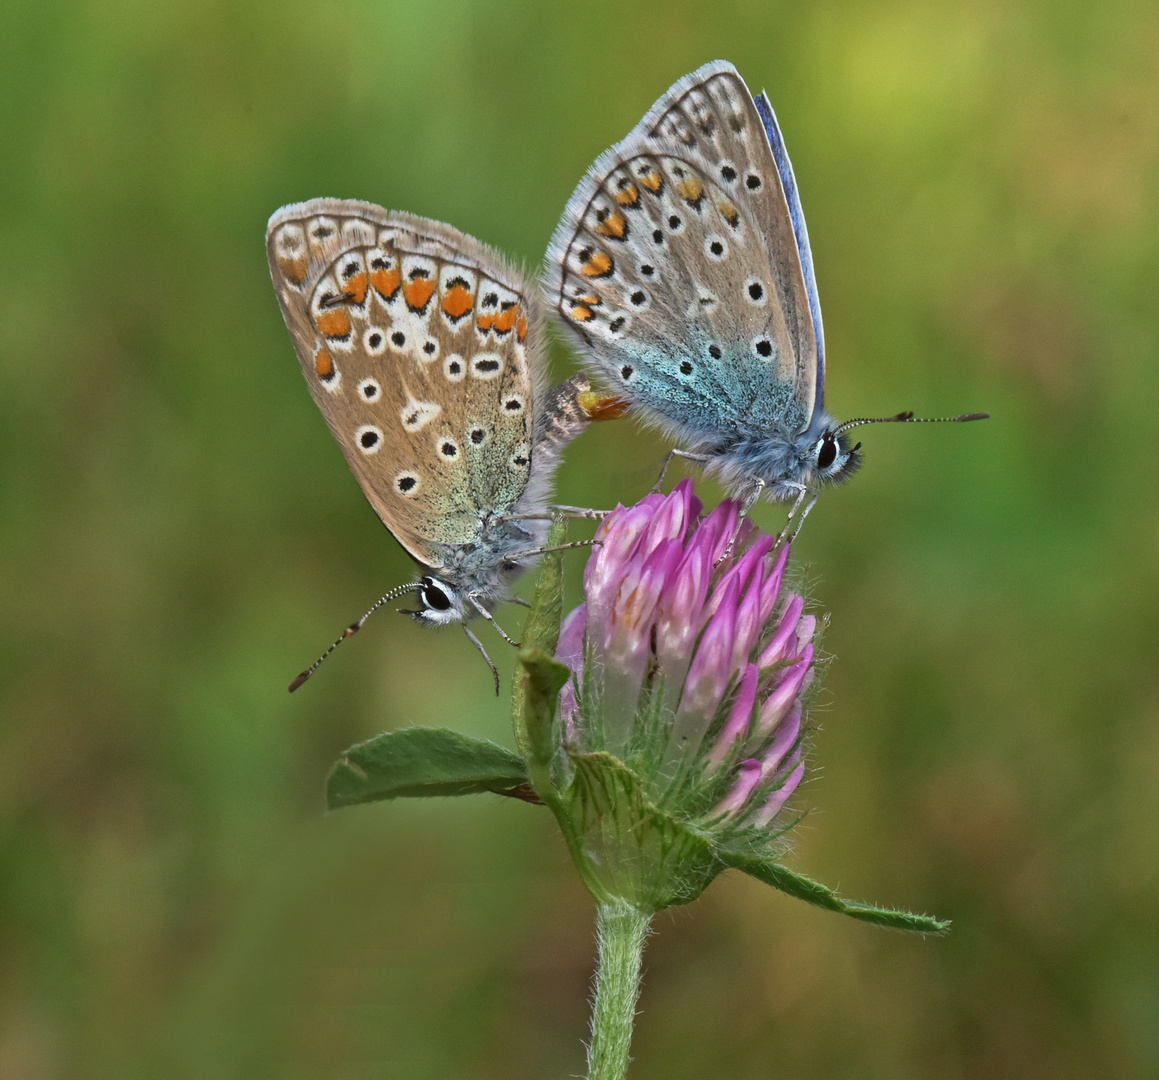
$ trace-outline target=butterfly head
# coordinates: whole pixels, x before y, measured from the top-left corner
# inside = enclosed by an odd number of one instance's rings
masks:
[[[852,445],[840,427],[832,426],[826,428],[820,437],[814,441],[810,449],[811,461],[813,474],[817,482],[823,484],[835,484],[846,480],[856,472],[861,463],[860,442]]]
[[[418,621],[437,627],[457,623],[466,622],[469,617],[467,611],[467,601],[459,589],[444,579],[428,574],[422,577],[416,586],[421,605],[420,609],[410,610],[400,609],[403,613],[411,615]]]

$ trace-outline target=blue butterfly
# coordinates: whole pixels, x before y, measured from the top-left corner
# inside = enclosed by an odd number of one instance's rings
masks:
[[[581,359],[651,421],[684,446],[672,453],[700,461],[731,488],[747,492],[746,509],[765,491],[772,500],[794,503],[789,517],[819,486],[847,479],[860,465],[860,444],[851,446],[846,433],[869,417],[837,424],[824,407],[825,358],[822,320],[808,235],[793,172],[771,104],[764,93],[754,98],[731,63],[717,60],[676,82],[625,139],[599,157],[570,199],[549,248],[546,288],[550,306],[581,343]],[[883,420],[913,420],[910,412]]]

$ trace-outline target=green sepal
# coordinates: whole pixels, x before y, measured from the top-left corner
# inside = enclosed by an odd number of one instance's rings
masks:
[[[706,836],[657,808],[646,795],[645,786],[633,771],[609,753],[570,754],[574,774],[556,813],[574,860],[586,886],[599,903],[626,902],[639,911],[652,912],[694,900],[722,869]]]
[[[532,604],[523,629],[521,646],[531,653],[539,652],[550,658],[555,655],[562,620],[563,586],[562,551],[551,551],[543,556]],[[525,758],[529,758],[531,751],[526,742],[526,695],[528,687],[521,653],[512,682],[512,713],[516,745]],[[554,547],[563,543],[566,535],[566,520],[561,517],[553,520],[544,547]]]
[[[842,900],[829,888],[789,869],[769,857],[717,849],[718,858],[727,866],[740,870],[790,895],[820,907],[881,926],[907,931],[929,934],[943,935],[949,932],[950,923],[928,916]]]
[[[443,728],[411,727],[383,734],[348,749],[333,766],[325,782],[328,809],[402,797],[452,796],[488,792],[525,797],[528,774],[525,764],[515,753],[497,744]]]
[[[572,674],[568,667],[539,650],[524,647],[520,651],[516,680],[520,688],[521,713],[516,717],[519,743],[524,752],[531,783],[540,799],[552,807],[558,800],[558,794],[552,782],[553,734],[553,721],[560,691]]]

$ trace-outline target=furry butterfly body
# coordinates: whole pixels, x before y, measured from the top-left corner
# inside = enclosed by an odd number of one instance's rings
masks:
[[[444,224],[361,202],[318,199],[278,209],[269,222],[266,247],[275,290],[310,390],[367,499],[389,530],[421,567],[420,579],[388,595],[416,591],[423,606],[410,614],[431,625],[464,624],[509,598],[511,582],[531,564],[547,533],[546,499],[562,449],[589,421],[576,399],[589,385],[581,375],[545,393],[540,312],[534,289],[495,251]]]

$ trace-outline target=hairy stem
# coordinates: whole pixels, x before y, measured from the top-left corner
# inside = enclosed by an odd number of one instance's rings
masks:
[[[601,902],[598,907],[597,923],[598,943],[598,961],[592,1019],[592,1036],[588,1051],[588,1080],[623,1080],[627,1070],[636,1003],[639,996],[641,957],[652,916],[622,902]]]

